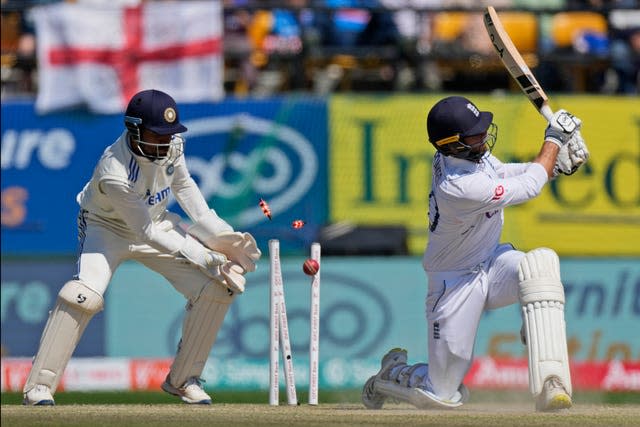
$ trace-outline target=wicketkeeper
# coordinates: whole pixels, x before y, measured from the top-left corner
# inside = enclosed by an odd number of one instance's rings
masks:
[[[105,292],[114,272],[123,261],[136,260],[165,277],[187,300],[182,336],[177,353],[162,389],[191,404],[211,404],[211,398],[202,388],[200,377],[226,313],[235,296],[244,291],[246,273],[254,271],[261,253],[250,233],[236,232],[209,207],[188,171],[183,153],[184,141],[180,134],[188,130],[180,122],[177,106],[172,97],[158,90],[145,90],[134,95],[128,105],[124,118],[125,130],[112,146],[107,147],[94,170],[92,177],[77,197],[81,209],[78,216],[79,250],[76,275],[62,287],[44,330],[37,354],[23,390],[25,405],[54,405],[53,397],[64,370],[90,319],[103,308]],[[171,193],[193,222],[188,228],[180,226],[180,217],[166,209]]]
[[[365,407],[379,409],[387,398],[404,401],[421,408],[455,408],[463,404],[470,394],[462,382],[471,364],[478,325],[483,312],[519,302],[522,307],[523,325],[520,333],[529,353],[529,383],[538,410],[549,411],[571,407],[572,390],[567,349],[564,310],[565,297],[561,281],[558,256],[552,249],[540,248],[525,253],[499,241],[503,225],[503,208],[536,198],[547,182],[561,173],[570,175],[588,160],[589,154],[580,133],[581,121],[564,110],[557,111],[545,131],[543,144],[537,157],[530,163],[504,164],[490,153],[498,135],[492,113],[481,111],[468,99],[456,96],[442,99],[430,110],[427,120],[428,139],[437,149],[433,162],[432,185],[429,197],[429,238],[422,262],[429,280],[426,306],[429,363],[408,364],[406,351],[398,348],[390,350],[382,359],[380,371],[366,382],[361,396]]]

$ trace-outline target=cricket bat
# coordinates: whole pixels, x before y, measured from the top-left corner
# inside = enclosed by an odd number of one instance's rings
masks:
[[[553,112],[548,104],[548,98],[531,71],[516,48],[508,34],[505,30],[494,8],[489,5],[484,14],[484,24],[492,43],[502,62],[509,73],[516,81],[524,93],[543,117],[550,123],[553,116]]]

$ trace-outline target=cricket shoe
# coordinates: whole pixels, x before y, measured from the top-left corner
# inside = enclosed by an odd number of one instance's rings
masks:
[[[392,380],[376,380],[375,387],[376,392],[396,400],[408,403],[419,409],[451,409],[459,407],[463,404],[468,397],[468,393],[462,384],[451,399],[443,399],[435,395],[433,391],[429,389],[421,387],[410,387],[404,384],[398,383]]]
[[[213,399],[203,390],[200,379],[196,377],[192,377],[187,380],[181,388],[177,388],[169,382],[169,377],[168,375],[161,387],[162,390],[172,395],[180,397],[183,402],[190,404],[211,404]]]
[[[394,348],[384,355],[381,362],[381,368],[376,375],[373,376],[368,379],[363,388],[362,395],[362,403],[369,409],[380,409],[383,405],[387,397],[387,396],[376,391],[376,379],[388,380],[391,369],[399,365],[406,365],[408,357],[406,349]]]
[[[380,409],[387,399],[409,403],[420,409],[452,409],[460,406],[469,400],[469,392],[464,383],[460,385],[457,391],[448,399],[443,399],[437,396],[433,391],[428,380],[428,365],[423,363],[412,365],[407,371],[402,367],[407,365],[407,354],[406,350],[396,348],[388,352],[383,358],[381,364],[381,370],[367,381],[363,389],[362,400],[365,406],[370,409]],[[418,375],[413,380],[422,385],[418,387],[409,385],[414,375]],[[394,368],[401,366],[395,377],[391,379]],[[420,379],[420,375],[425,376]]]
[[[37,384],[23,395],[23,405],[42,406],[51,406],[55,405],[55,403],[49,387],[41,384]]]
[[[556,376],[550,376],[545,380],[542,391],[536,400],[536,411],[555,411],[572,407],[572,401],[571,397],[567,392],[560,379]]]

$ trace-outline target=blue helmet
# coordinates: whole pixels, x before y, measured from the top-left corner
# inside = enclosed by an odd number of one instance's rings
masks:
[[[131,98],[125,113],[125,124],[128,128],[128,123],[135,122],[137,126],[154,132],[160,135],[164,135],[187,132],[187,128],[180,123],[178,110],[175,101],[170,95],[158,90],[151,89],[139,92]],[[140,120],[127,120],[132,118]]]
[[[492,149],[496,136],[496,127],[492,124],[493,116],[491,112],[480,111],[469,99],[459,96],[452,96],[443,99],[436,103],[428,113],[427,126],[428,139],[435,148],[444,155],[476,161],[482,157],[484,153],[472,151],[472,147],[461,141],[464,137],[481,134],[491,129],[492,141],[488,142],[489,148]]]
[[[124,118],[125,125],[131,136],[137,143],[138,147],[143,146],[151,152],[159,153],[158,148],[162,145],[169,145],[169,150],[163,155],[159,154],[151,155],[139,148],[137,153],[152,160],[162,160],[175,158],[182,154],[184,140],[176,134],[186,132],[187,128],[180,123],[178,110],[175,101],[170,95],[158,90],[151,89],[139,92],[132,97],[127,107]],[[167,144],[151,144],[141,139],[143,130],[148,130],[160,135],[173,135],[171,142]]]

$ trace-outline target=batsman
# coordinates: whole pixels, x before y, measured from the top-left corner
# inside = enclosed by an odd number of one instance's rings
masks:
[[[522,319],[521,337],[528,350],[529,383],[537,411],[551,411],[572,406],[572,388],[568,357],[564,313],[565,295],[560,275],[559,258],[553,250],[543,247],[524,252],[499,241],[504,223],[503,211],[506,207],[523,203],[538,196],[547,182],[561,174],[571,175],[588,160],[589,154],[580,132],[581,121],[563,109],[554,114],[544,132],[544,139],[538,155],[529,163],[503,163],[490,153],[498,136],[492,113],[480,110],[465,97],[453,96],[442,99],[431,108],[427,117],[427,137],[435,149],[429,198],[429,238],[422,262],[428,278],[426,305],[429,363],[409,364],[407,352],[399,348],[391,349],[382,359],[380,371],[366,382],[362,395],[363,404],[370,409],[380,408],[388,398],[410,403],[420,408],[457,408],[467,401],[470,394],[462,382],[473,361],[473,348],[482,312],[520,303]]]
[[[245,273],[254,271],[261,252],[250,234],[235,231],[209,207],[188,171],[183,153],[185,142],[181,134],[188,130],[180,121],[176,103],[170,95],[157,90],[144,90],[134,95],[128,104],[124,118],[125,129],[116,141],[105,149],[89,181],[77,197],[80,208],[78,218],[79,252],[76,275],[62,286],[47,322],[30,372],[23,389],[25,405],[54,405],[54,395],[67,364],[89,322],[104,306],[104,294],[116,269],[125,260],[135,260],[165,277],[186,299],[186,311],[177,352],[162,389],[190,404],[211,404],[211,398],[203,389],[200,377],[227,311],[234,298],[245,290]],[[180,216],[167,210],[171,194],[191,219],[191,225],[182,224]],[[146,310],[142,301],[139,310]]]

